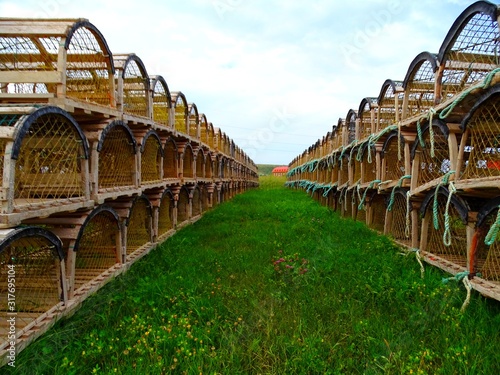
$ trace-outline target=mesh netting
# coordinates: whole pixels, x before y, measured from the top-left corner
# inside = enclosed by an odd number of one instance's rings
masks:
[[[392,207],[391,215],[390,228],[388,228],[387,234],[393,237],[395,240],[408,246],[411,246],[411,228],[407,226],[406,217],[407,211],[407,200],[405,195],[401,193],[396,193],[394,196],[394,203]]]
[[[139,198],[134,203],[130,211],[127,228],[127,255],[129,255],[138,249],[151,241],[151,237],[152,227],[151,229],[152,220],[150,207],[146,199]]]
[[[126,113],[139,116],[148,116],[148,101],[147,96],[148,92],[148,88],[145,82],[147,82],[141,71],[137,62],[133,60],[129,60],[123,73],[123,111]]]
[[[181,96],[179,96],[176,101],[175,106],[175,129],[180,132],[184,133],[188,133],[187,130],[187,115],[186,113],[187,109],[183,100]]]
[[[177,203],[177,224],[179,224],[189,219],[189,195],[186,189],[181,189]]]
[[[362,172],[361,163],[361,158],[359,161],[357,157],[356,157],[358,152],[358,148],[354,148],[350,158],[349,159],[349,167],[352,168],[353,179],[353,183],[356,184],[357,182],[361,182],[361,176]]]
[[[355,113],[351,113],[349,117],[346,119],[347,137],[347,144],[351,144],[356,138],[356,115]]]
[[[429,222],[426,251],[440,256],[458,265],[465,267],[467,263],[467,243],[466,226],[463,222],[458,210],[453,203],[450,204],[448,212],[449,216],[449,223],[446,227],[444,218],[447,200],[444,195],[438,194],[437,203],[437,214],[435,218],[433,211],[433,202],[431,202],[425,215],[430,219]],[[448,226],[451,240],[449,247],[445,245],[443,239],[444,232]],[[434,220],[437,220],[438,229],[435,228]]]
[[[171,194],[167,192],[163,196],[160,205],[159,209],[158,224],[158,235],[160,236],[164,234],[173,228],[173,210],[174,204],[173,198]]]
[[[377,99],[375,98],[368,98],[364,100],[364,106],[359,110],[363,110],[359,115],[360,121],[359,140],[368,138],[374,131],[373,123],[375,118],[374,119],[374,114],[371,109],[372,105],[376,105]]]
[[[193,192],[192,203],[192,216],[194,217],[199,216],[202,212],[201,196],[200,192],[198,188],[195,188]]]
[[[214,159],[213,164],[213,177],[215,178],[219,178],[220,176],[220,162],[218,156]]]
[[[141,157],[141,181],[144,183],[158,181],[160,180],[161,166],[161,145],[159,139],[153,136],[149,136],[146,141]]]
[[[477,109],[467,125],[469,133],[468,144],[464,149],[464,161],[465,165],[461,167],[463,172],[460,179],[475,179],[500,176],[500,95],[495,95]]]
[[[190,136],[194,138],[198,138],[199,128],[199,119],[198,114],[194,106],[192,106],[189,115],[189,136]]]
[[[399,153],[398,148],[399,146],[397,137],[398,137],[397,133],[396,136],[391,137],[386,144],[383,153],[383,163],[384,167],[383,172],[382,181],[392,180],[393,181],[399,181],[401,177],[405,175],[405,165],[404,161],[403,152]],[[401,140],[402,146],[403,144],[403,140]]]
[[[183,154],[183,177],[186,178],[193,178],[194,176],[193,166],[194,162],[194,157],[192,148],[190,146],[186,146],[186,147]]]
[[[369,203],[369,209],[370,217],[369,224],[370,228],[374,229],[381,233],[385,232],[384,231],[385,219],[386,213],[386,209],[385,196],[381,195],[373,195]]]
[[[102,147],[99,153],[99,174],[98,178],[99,184],[99,189],[112,188],[118,186],[134,186],[135,157],[133,144],[130,141],[128,132],[122,126],[116,126],[106,134]]]
[[[341,185],[349,182],[349,160],[348,155],[344,155],[340,161],[339,159],[339,163],[341,163],[340,167],[339,180],[339,185]],[[348,153],[347,151],[346,154]]]
[[[209,207],[209,194],[206,186],[203,186],[201,192],[201,208],[202,212],[205,212]]]
[[[15,206],[20,207],[29,204],[40,203],[48,199],[55,199],[77,197],[83,197],[85,193],[81,171],[81,161],[84,157],[84,150],[80,136],[68,119],[57,114],[48,114],[40,116],[33,122],[23,138],[16,163],[14,186],[14,192]]]
[[[158,80],[154,84],[152,96],[153,116],[154,121],[160,124],[167,126],[169,125],[169,115],[170,105],[167,88],[164,86],[162,81]]]
[[[362,183],[368,183],[375,180],[377,176],[376,155],[375,147],[370,143],[366,148],[362,156],[361,162],[363,166],[362,173]]]
[[[8,278],[15,277],[15,305],[13,311],[17,312],[16,317],[16,327],[18,331],[33,321],[42,313],[46,312],[62,300],[62,292],[60,284],[60,270],[59,259],[53,246],[46,238],[37,236],[27,236],[15,240],[3,249],[0,255],[0,305],[3,311],[9,311]],[[7,326],[1,325],[0,333],[6,333]]]
[[[447,136],[443,134],[438,126],[433,126],[433,133],[431,134],[428,130],[423,132],[423,136],[422,136],[425,146],[421,146],[419,141],[415,140],[418,144],[416,150],[416,154],[418,153],[419,158],[418,177],[418,186],[422,185],[439,178],[450,171],[449,150]],[[431,140],[433,140],[433,148],[431,145]],[[434,150],[434,157],[432,154],[432,150]]]
[[[205,177],[208,179],[210,179],[214,177],[213,172],[211,156],[210,154],[207,154],[205,160]]]
[[[378,104],[377,131],[383,130],[390,125],[395,124],[400,117],[401,111],[401,107],[403,100],[403,93],[395,92],[395,88],[399,88],[402,86],[402,82],[398,81],[395,81],[394,84],[388,84],[385,91],[383,96]],[[398,108],[396,108],[396,94],[398,97]]]
[[[81,236],[77,244],[77,249],[75,263],[75,290],[96,277],[120,261],[119,250],[117,250],[117,236],[119,236],[118,224],[114,215],[106,211],[102,211],[94,216],[86,223]]]
[[[197,155],[196,162],[196,175],[198,178],[202,178],[205,177],[204,174],[204,159],[203,152],[200,150],[199,150]]]
[[[174,142],[169,140],[166,143],[164,150],[163,174],[165,179],[174,178],[178,178],[177,171],[177,149]]]
[[[215,136],[212,124],[210,123],[208,124],[207,137],[207,142],[210,148],[211,149],[215,149]]]
[[[499,65],[499,46],[500,34],[497,22],[492,20],[488,14],[476,13],[460,31],[460,33],[456,38],[453,45],[445,58],[446,60],[446,66],[442,80],[444,98],[454,95],[468,86],[480,80],[490,71]]]
[[[482,226],[476,230],[477,238],[477,248],[475,252],[475,262],[473,266],[475,268],[470,272],[476,272],[480,273],[481,277],[488,280],[496,281],[500,281],[500,239],[497,234],[496,240],[490,245],[485,245],[485,238],[491,227],[495,223],[498,213],[498,209],[490,213],[485,219]]]
[[[427,60],[425,60],[414,74],[412,79],[407,84],[405,92],[407,99],[406,116],[409,117],[425,112],[434,105],[434,97],[435,75],[433,65]]]
[[[78,28],[73,34],[67,50],[66,77],[66,96],[103,105],[114,105],[112,98],[112,91],[110,79],[110,73],[111,69],[109,56],[106,56],[107,52],[103,51],[95,36],[86,28]],[[57,53],[58,45],[52,45],[55,41],[54,38],[41,38],[51,42],[50,49],[52,53]]]

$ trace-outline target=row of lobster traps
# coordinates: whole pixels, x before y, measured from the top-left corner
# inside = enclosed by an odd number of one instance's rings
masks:
[[[393,237],[395,241],[418,252],[429,262],[453,274],[465,274],[475,288],[484,294],[500,300],[500,255],[497,235],[499,228],[500,178],[500,63],[497,58],[499,34],[498,6],[486,1],[478,1],[467,8],[456,20],[445,39],[438,54],[422,53],[411,63],[404,81],[386,80],[378,98],[363,98],[358,110],[350,110],[327,135],[306,150],[289,164],[287,185],[305,189],[329,206],[341,211],[344,216],[365,222],[368,226]]]
[[[194,143],[204,144],[209,148],[231,157],[256,171],[255,163],[221,129],[214,126],[198,108],[196,104],[188,102],[184,93],[170,90],[164,77],[156,74],[149,74],[143,61],[135,53],[113,55],[106,40],[97,27],[85,19],[30,19],[0,18],[0,103],[14,105],[35,103],[60,107],[76,117],[82,116],[95,123],[110,119],[120,120],[128,124],[139,124],[161,130],[177,132]]]
[[[481,86],[445,106],[437,107],[437,111],[407,123],[393,126],[364,142],[354,143],[349,147],[339,149],[325,156],[292,168],[288,175],[287,185],[302,188],[315,193],[325,204],[341,210],[343,215],[362,221],[411,249],[418,249],[426,260],[453,274],[467,272],[473,286],[482,293],[500,300],[500,241],[497,237],[500,221],[498,210],[500,203],[500,148],[498,141],[500,130],[500,84],[494,83],[499,73],[493,72],[490,86]]]
[[[0,227],[12,227],[30,218],[90,207],[118,197],[137,195],[148,189],[164,188],[168,185],[177,185],[236,181],[241,182],[258,182],[257,172],[235,159],[199,143],[194,143],[185,137],[167,130],[149,128],[139,124],[129,126],[121,120],[111,120],[95,123],[81,116],[78,120],[58,106],[0,106]]]
[[[88,296],[114,277],[127,270],[131,264],[146,254],[158,243],[174,233],[177,229],[198,219],[206,210],[227,200],[251,187],[243,183],[221,182],[216,184],[178,185],[169,186],[164,189],[157,188],[133,197],[121,197],[89,209],[81,209],[74,212],[26,220],[21,227],[0,230],[0,309],[2,318],[0,325],[0,352],[4,358],[9,347],[9,335],[14,334],[16,339],[16,351],[20,350],[49,327],[58,319],[74,310]],[[15,333],[8,319],[15,317]],[[9,290],[11,280],[15,290]]]

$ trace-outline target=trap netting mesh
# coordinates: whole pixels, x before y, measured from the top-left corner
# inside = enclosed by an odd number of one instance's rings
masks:
[[[361,173],[361,179],[362,183],[369,183],[376,180],[377,174],[376,152],[374,144],[369,143],[363,148],[361,158],[360,169],[362,166]]]
[[[463,172],[460,178],[466,180],[492,177],[497,178],[500,174],[500,95],[497,94],[481,105],[474,113],[471,119],[466,125],[468,132],[467,144],[464,148],[464,165],[460,167]]]
[[[163,171],[163,179],[170,179],[178,177],[177,170],[177,149],[175,143],[171,140],[167,140],[164,150]]]
[[[417,139],[416,142],[415,156],[414,163],[418,160],[418,176],[412,176],[412,178],[417,177],[418,186],[425,184],[441,177],[450,171],[450,165],[448,139],[447,135],[444,134],[438,126],[432,126],[432,130],[428,126],[426,130],[422,131],[422,138]]]
[[[187,189],[182,188],[179,194],[179,195],[177,203],[177,224],[179,224],[189,219],[189,194],[187,190]]]
[[[99,151],[99,165],[98,173],[99,189],[105,189],[120,186],[133,186],[135,183],[134,179],[135,163],[135,152],[133,143],[131,142],[130,135],[124,127],[117,125],[107,132],[103,141],[101,149]]]
[[[141,181],[144,183],[159,181],[161,178],[161,163],[162,153],[161,146],[159,138],[153,135],[149,135],[146,140],[141,156]]]
[[[92,217],[87,221],[82,229],[81,235],[76,245],[77,246],[75,262],[75,278],[74,289],[77,289],[121,261],[120,253],[120,249],[117,249],[117,236],[119,236],[119,229],[116,217],[110,211],[101,211]]]
[[[368,209],[369,218],[368,223],[369,223],[369,227],[383,234],[384,230],[386,213],[386,196],[373,193],[375,194],[371,194],[370,200],[369,200],[367,209]]]
[[[201,195],[198,187],[193,190],[192,197],[192,216],[195,217],[201,215],[202,212]]]
[[[152,221],[151,208],[149,202],[144,198],[137,198],[131,207],[127,227],[127,239],[126,254],[129,255],[151,241],[152,226]]]
[[[167,190],[163,195],[160,204],[159,208],[158,221],[158,236],[161,236],[166,233],[173,228],[173,214],[174,200],[172,194]]]
[[[461,266],[466,267],[467,263],[467,240],[466,227],[460,214],[460,210],[464,210],[458,204],[452,200],[448,206],[447,203],[448,199],[447,194],[443,194],[437,193],[437,200],[435,194],[428,207],[425,214],[428,219],[428,230],[426,247],[425,248],[427,252],[435,254],[449,261]]]
[[[403,102],[403,94],[400,89],[401,89],[403,82],[399,81],[391,81],[382,90],[381,94],[383,94],[377,102],[378,106],[377,127],[376,131],[382,130],[391,125],[396,123],[401,117],[401,106]],[[397,108],[396,105],[396,98],[397,102]]]
[[[182,133],[188,133],[187,130],[187,108],[182,98],[183,97],[179,95],[176,100],[175,103],[175,117],[174,121],[175,125],[175,130],[176,130]]]
[[[199,126],[199,119],[197,110],[195,106],[191,104],[191,108],[190,108],[188,120],[189,124],[189,136],[190,136],[194,138],[198,138]]]
[[[194,176],[194,157],[192,148],[190,146],[186,146],[186,147],[183,154],[183,177],[186,178],[193,178]]]
[[[143,72],[139,66],[138,62],[130,58],[126,64],[122,75],[123,83],[123,111],[129,114],[146,117],[148,116],[148,86],[145,82],[149,82],[147,77],[145,77]]]
[[[209,154],[208,152],[205,158],[205,177],[208,179],[210,179],[214,177],[213,172],[212,161],[210,152]]]
[[[469,271],[478,273],[485,279],[495,281],[500,281],[500,239],[497,232],[496,236],[490,240],[486,239],[493,226],[499,226],[498,208],[489,213],[480,227],[476,229],[475,238],[473,238],[472,252],[471,256],[474,261],[473,268]]]
[[[459,32],[453,44],[444,59],[446,64],[442,79],[442,94],[443,98],[450,97],[458,93],[468,86],[481,80],[487,73],[495,68],[499,66],[499,46],[500,34],[497,20],[493,20],[488,14],[482,13],[478,13],[471,17]]]
[[[372,106],[377,104],[377,98],[367,98],[362,101],[359,116],[359,139],[365,139],[369,137],[373,132],[374,128],[372,126],[376,117],[372,111]]]
[[[78,133],[66,117],[56,114],[49,113],[38,117],[31,125],[23,138],[16,163],[14,185],[14,203],[16,207],[37,203],[50,199],[81,197],[85,195],[81,164],[85,156],[83,142]]]
[[[390,224],[388,229],[387,227],[387,234],[391,236],[395,240],[405,245],[410,246],[411,244],[411,222],[409,214],[409,209],[406,194],[406,190],[400,190],[391,196],[392,201],[389,205],[388,211],[389,209],[388,217],[390,217]]]
[[[405,111],[406,117],[411,117],[428,111],[434,104],[435,68],[429,60],[425,59],[419,63],[418,68],[415,72],[412,72],[412,78],[406,82],[405,92],[406,100],[406,106]]]
[[[87,28],[81,27],[74,32],[68,45],[66,63],[66,96],[103,105],[114,105],[114,95],[110,79],[111,69],[109,53],[101,47],[103,41],[98,41],[93,33]],[[51,37],[49,42],[45,48],[49,53],[56,56],[60,43]],[[46,40],[50,38],[40,38]]]
[[[383,168],[382,175],[382,181],[390,180],[395,181],[399,181],[401,177],[405,175],[405,169],[404,154],[403,150],[404,146],[404,141],[402,138],[398,143],[398,136],[397,132],[389,136],[385,144],[381,155]],[[401,147],[401,150],[398,148]]]
[[[16,312],[16,328],[19,330],[34,320],[41,314],[52,308],[62,300],[62,293],[60,273],[60,259],[54,246],[46,237],[30,235],[16,239],[0,251],[0,306],[3,311]],[[9,289],[8,278],[14,278],[14,291]],[[1,325],[0,332],[8,327]],[[8,301],[15,302],[9,305]]]
[[[200,149],[197,154],[196,161],[196,176],[199,178],[203,178],[205,173],[204,172],[204,161],[205,159],[202,151]]]
[[[152,81],[152,96],[153,116],[154,122],[167,126],[169,125],[169,114],[171,103],[168,88],[165,81],[158,78]]]

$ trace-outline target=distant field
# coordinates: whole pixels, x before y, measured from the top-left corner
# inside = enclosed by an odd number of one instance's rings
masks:
[[[265,176],[270,175],[273,169],[278,166],[283,166],[279,164],[257,164],[259,175]]]

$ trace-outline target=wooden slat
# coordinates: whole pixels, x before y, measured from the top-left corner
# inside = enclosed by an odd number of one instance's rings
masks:
[[[5,83],[62,83],[62,73],[57,71],[0,71],[0,82]]]

